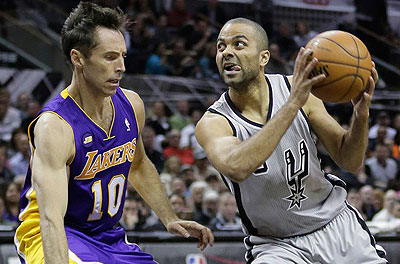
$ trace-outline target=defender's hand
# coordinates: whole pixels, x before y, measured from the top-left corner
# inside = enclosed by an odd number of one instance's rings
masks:
[[[186,237],[187,238],[191,236],[199,239],[197,246],[199,248],[203,251],[208,245],[213,246],[214,242],[214,237],[211,230],[208,228],[193,221],[177,220],[171,222],[167,224],[167,229],[170,233]]]

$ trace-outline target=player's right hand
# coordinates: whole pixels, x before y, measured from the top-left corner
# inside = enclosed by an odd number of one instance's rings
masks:
[[[302,47],[299,52],[296,58],[295,63],[292,82],[291,94],[288,101],[293,104],[297,107],[300,108],[306,103],[308,98],[311,91],[312,86],[320,82],[326,78],[325,74],[320,74],[309,79],[312,69],[314,68],[318,61],[316,58],[309,60],[309,58],[312,54],[312,50],[308,48],[306,49]]]

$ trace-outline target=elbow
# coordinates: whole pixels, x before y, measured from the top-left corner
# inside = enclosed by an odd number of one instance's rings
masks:
[[[239,165],[231,165],[233,166],[229,166],[229,169],[225,171],[224,175],[231,179],[232,181],[240,183],[247,179],[252,173],[253,171],[249,169]]]

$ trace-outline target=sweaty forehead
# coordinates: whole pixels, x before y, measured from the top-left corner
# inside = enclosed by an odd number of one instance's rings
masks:
[[[98,27],[96,30],[96,36],[95,34],[97,45],[95,49],[96,49],[104,51],[120,51],[125,52],[126,50],[125,42],[122,33],[117,30],[102,27]]]
[[[245,24],[239,23],[230,23],[226,25],[221,29],[218,39],[219,38],[220,39],[227,40],[234,37],[239,36],[244,36],[249,39],[253,39],[254,37],[254,29],[250,26]]]

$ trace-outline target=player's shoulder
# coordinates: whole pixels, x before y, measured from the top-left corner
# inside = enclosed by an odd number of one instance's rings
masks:
[[[37,119],[34,123],[34,129],[33,127],[34,135],[32,141],[34,146],[36,147],[39,145],[45,148],[67,149],[68,151],[73,148],[74,144],[74,134],[72,126],[60,116],[52,112],[43,112]]]
[[[122,91],[125,95],[132,105],[135,111],[138,118],[139,123],[144,123],[145,113],[145,109],[143,101],[139,95],[139,94],[131,90],[127,89],[121,88]]]
[[[223,115],[213,111],[214,112],[207,111],[202,117],[199,121],[196,126],[196,133],[204,133],[208,134],[214,132],[219,132],[223,131],[229,133],[227,134],[231,134],[231,126],[229,123],[228,119]]]

